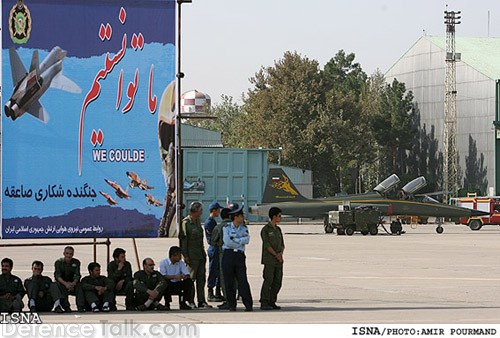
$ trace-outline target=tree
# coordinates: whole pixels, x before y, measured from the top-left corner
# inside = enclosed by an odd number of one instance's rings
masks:
[[[374,131],[375,138],[380,147],[381,163],[381,171],[387,176],[394,173],[401,177],[404,173],[406,155],[406,151],[410,149],[416,135],[416,131],[414,127],[413,120],[415,112],[413,104],[413,95],[411,91],[406,93],[405,84],[394,79],[392,84],[387,85],[381,96],[380,109],[378,113],[372,118],[372,127]]]
[[[477,152],[477,146],[475,141],[469,133],[469,149],[468,156],[465,157],[465,161],[466,165],[464,181],[464,188],[468,191],[473,191],[478,190],[482,193],[485,193],[487,188],[488,183],[487,178],[487,167],[484,166],[484,155],[485,154],[481,153],[478,159]]]
[[[245,130],[240,135],[246,147],[282,148],[282,163],[302,168],[312,169],[314,154],[314,148],[309,139],[307,133],[308,126],[317,116],[318,108],[321,103],[322,86],[318,62],[302,56],[295,52],[286,52],[282,59],[275,62],[274,66],[260,69],[250,80],[253,86],[244,99],[245,121]]]
[[[200,120],[194,119],[188,120],[189,124],[208,129],[222,132],[222,141],[225,147],[234,148],[240,148],[245,146],[239,136],[239,127],[244,125],[245,114],[243,108],[234,102],[232,97],[223,94],[221,97],[221,102],[208,109],[208,113],[216,117],[213,119]]]

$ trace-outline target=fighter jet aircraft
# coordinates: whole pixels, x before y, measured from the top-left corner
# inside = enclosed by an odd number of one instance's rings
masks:
[[[123,198],[129,199],[130,197],[128,193],[128,188],[124,191],[122,187],[116,182],[105,179],[105,182],[109,184],[114,190],[115,188],[115,192],[118,197]]]
[[[50,52],[41,64],[39,64],[38,49],[33,52],[30,68],[27,72],[17,52],[13,47],[9,49],[10,63],[14,90],[12,95],[5,105],[5,115],[14,121],[26,112],[46,123],[49,116],[39,101],[40,97],[46,92],[49,87],[55,88],[73,93],[81,93],[80,87],[71,80],[62,74],[62,64],[67,52],[56,46]]]
[[[104,197],[106,198],[108,204],[112,205],[116,205],[117,203],[110,195],[104,192],[100,191],[100,194]]]
[[[163,206],[163,204],[159,202],[160,201],[156,199],[150,194],[145,194],[145,195],[147,198],[147,204],[149,205],[153,205],[158,207],[159,206]]]
[[[141,180],[139,176],[134,172],[130,171],[127,171],[126,173],[128,178],[132,180],[131,181],[129,184],[129,185],[131,188],[138,187],[142,190],[147,190],[152,189],[155,187],[147,185],[147,181],[144,179],[145,180]]]
[[[299,193],[297,189],[281,168],[270,168],[261,204],[249,207],[249,213],[267,217],[270,207],[277,207],[281,209],[283,214],[294,217],[313,218],[321,217],[327,219],[329,211],[337,211],[340,205],[349,204],[350,208],[363,207],[373,207],[379,209],[382,215],[417,216],[426,216],[452,218],[482,216],[490,213],[481,211],[457,207],[440,203],[430,198],[426,198],[425,201],[405,200],[396,200],[387,198],[383,195],[398,183],[399,179],[395,174],[389,177],[368,193],[336,197],[331,197],[319,199],[308,199]],[[422,178],[418,178],[405,186],[406,194],[413,194],[422,185]],[[443,227],[439,224],[436,230],[439,233],[443,232]]]

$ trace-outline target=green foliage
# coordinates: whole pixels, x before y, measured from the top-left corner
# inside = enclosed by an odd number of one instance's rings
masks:
[[[483,153],[480,154],[479,158],[478,158],[476,141],[472,137],[469,133],[469,152],[465,159],[466,167],[465,171],[464,184],[464,188],[468,191],[472,191],[479,190],[481,194],[485,194],[488,185],[487,176],[487,167],[484,166],[484,162],[485,158]]]
[[[196,122],[199,126],[223,132],[223,142],[226,147],[269,148],[282,148],[281,164],[313,170],[314,196],[330,196],[338,192],[359,193],[370,190],[393,172],[398,174],[404,182],[421,175],[425,176],[428,182],[427,190],[435,191],[441,185],[442,159],[434,133],[434,125],[428,133],[425,123],[421,129],[418,107],[413,101],[413,94],[406,91],[405,84],[395,80],[390,84],[386,83],[383,75],[378,71],[369,77],[355,60],[355,54],[341,50],[321,68],[317,62],[295,52],[287,52],[271,66],[261,68],[250,80],[252,87],[244,97],[244,104],[240,106],[233,102],[232,97],[222,95],[222,102],[212,108],[211,112],[218,119]],[[269,152],[270,160],[277,162],[277,153]]]

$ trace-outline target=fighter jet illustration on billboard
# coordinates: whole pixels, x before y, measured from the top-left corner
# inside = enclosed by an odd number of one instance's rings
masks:
[[[130,197],[128,193],[128,186],[126,190],[122,190],[124,189],[116,182],[105,179],[104,179],[106,183],[110,185],[114,190],[115,188],[115,192],[118,197],[123,198],[129,199]]]
[[[156,199],[150,194],[145,194],[145,195],[147,198],[147,204],[150,205],[159,206],[163,206],[163,204],[159,202],[160,201]]]
[[[100,191],[100,193],[102,196],[106,198],[108,204],[112,205],[116,205],[117,204],[116,200],[115,200],[108,194],[104,192]]]
[[[132,181],[128,184],[131,188],[138,187],[142,190],[147,190],[152,189],[155,187],[147,185],[147,181],[144,179],[145,180],[141,180],[139,176],[134,172],[130,171],[126,171],[127,177]]]
[[[62,74],[62,62],[66,56],[67,52],[56,46],[50,52],[40,65],[39,63],[38,50],[33,51],[29,72],[25,68],[17,52],[13,47],[9,49],[9,54],[14,90],[12,95],[5,105],[5,115],[14,121],[26,112],[46,123],[49,116],[39,101],[40,97],[46,92],[49,87],[55,88],[73,93],[81,93],[80,87],[71,80]]]

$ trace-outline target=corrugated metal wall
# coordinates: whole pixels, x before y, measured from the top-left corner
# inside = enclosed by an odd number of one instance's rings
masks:
[[[458,62],[456,70],[457,78],[457,143],[460,159],[460,165],[463,173],[465,166],[465,158],[468,154],[469,142],[469,133],[476,142],[478,155],[484,153],[487,170],[488,186],[495,186],[495,165],[494,130],[492,124],[495,118],[495,81],[463,62]],[[400,58],[386,74],[386,81],[391,84],[394,78],[405,83],[407,90],[412,90],[421,115],[421,127],[425,124],[427,133],[431,131],[431,125],[435,126],[435,136],[439,141],[440,150],[442,148],[444,105],[445,51],[423,37],[405,54]]]
[[[260,203],[267,176],[268,167],[266,150],[252,149],[237,149],[225,148],[219,149],[194,148],[183,150],[183,171],[184,177],[193,177],[205,182],[205,188],[203,193],[184,192],[184,202],[187,206],[194,201],[201,201],[204,205],[203,221],[207,218],[209,213],[208,206],[214,199],[224,206],[228,197],[231,202],[236,202],[240,204],[244,201],[246,216],[250,221],[258,219],[254,216],[248,215],[248,206]]]

